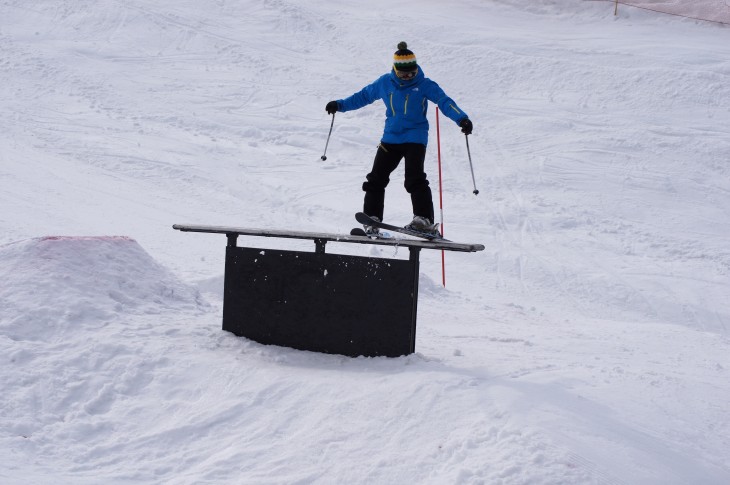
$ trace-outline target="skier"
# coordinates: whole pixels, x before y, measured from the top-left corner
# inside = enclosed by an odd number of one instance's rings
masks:
[[[442,113],[458,124],[466,135],[472,134],[473,125],[468,116],[440,87],[437,83],[426,77],[417,63],[415,54],[407,48],[406,42],[400,42],[394,55],[392,70],[358,92],[344,99],[327,102],[326,109],[328,114],[359,109],[379,99],[384,102],[386,109],[386,118],[384,130],[371,170],[362,186],[365,192],[363,213],[383,221],[385,189],[390,180],[390,175],[397,167],[401,160],[405,158],[405,188],[411,196],[414,216],[412,222],[404,227],[438,235],[438,224],[434,224],[434,210],[431,191],[424,168],[429,125],[426,117],[428,101],[436,103]],[[365,225],[365,232],[376,235],[378,228]]]

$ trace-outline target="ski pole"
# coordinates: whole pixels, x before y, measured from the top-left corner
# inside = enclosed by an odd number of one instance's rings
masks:
[[[474,195],[478,195],[479,191],[477,190],[476,185],[473,166],[470,151],[468,139],[468,134],[465,134],[466,141],[466,145],[468,156],[471,172],[474,187],[473,191]]]
[[[444,236],[443,196],[442,181],[442,173],[441,152],[440,135],[439,108],[436,106],[436,121],[437,143],[437,155],[439,179],[439,192],[440,220],[441,236]],[[445,252],[442,248],[441,252],[442,260],[442,281],[443,287],[446,287],[445,264]]]
[[[325,147],[324,152],[325,153],[321,156],[321,160],[324,161],[327,159],[326,154],[327,149],[332,131],[334,122],[335,113],[332,113],[332,119]]]

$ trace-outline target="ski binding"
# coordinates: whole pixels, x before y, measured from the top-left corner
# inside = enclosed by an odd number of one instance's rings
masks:
[[[363,225],[368,225],[391,231],[400,233],[432,241],[438,241],[451,242],[440,235],[436,235],[393,225],[375,220],[366,214],[359,211],[356,215],[356,220]],[[363,229],[362,234],[366,233]],[[352,230],[354,231],[358,228]]]

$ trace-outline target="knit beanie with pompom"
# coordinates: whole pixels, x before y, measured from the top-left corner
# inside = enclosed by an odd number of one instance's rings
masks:
[[[393,64],[394,68],[399,71],[411,71],[417,69],[417,63],[415,54],[407,48],[407,42],[400,42],[397,46],[398,50],[394,53]]]

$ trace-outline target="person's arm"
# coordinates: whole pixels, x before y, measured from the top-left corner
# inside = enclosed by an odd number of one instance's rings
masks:
[[[380,93],[380,84],[382,81],[382,77],[381,77],[358,92],[344,99],[337,100],[338,111],[346,112],[358,109],[370,104],[381,98]]]
[[[463,128],[462,121],[469,118],[466,112],[461,109],[452,98],[449,97],[437,83],[429,79],[428,82],[425,94],[428,99],[437,105],[442,113]]]

